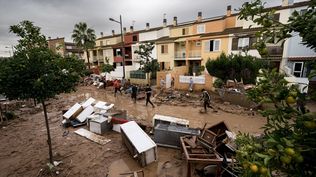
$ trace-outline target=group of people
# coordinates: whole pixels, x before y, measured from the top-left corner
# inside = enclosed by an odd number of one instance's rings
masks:
[[[135,84],[131,84],[129,79],[126,81],[124,77],[123,77],[121,81],[119,80],[114,80],[113,87],[114,85],[114,96],[116,97],[117,92],[121,92],[119,93],[122,94],[122,90],[126,91],[126,93],[131,93],[131,97],[134,103],[136,103],[137,97],[139,90],[138,86]],[[146,105],[147,107],[148,103],[152,105],[153,109],[155,107],[153,103],[152,103],[150,99],[152,94],[152,90],[149,84],[147,84],[145,88],[146,98]]]
[[[122,90],[126,91],[126,93],[131,93],[131,98],[134,103],[136,103],[137,97],[139,91],[139,87],[135,84],[131,84],[129,79],[126,82],[125,78],[122,78],[122,80],[115,80],[114,83],[114,96],[116,97],[117,92],[120,92],[122,95]],[[207,107],[215,109],[210,105],[211,98],[208,92],[204,89],[202,89],[201,101],[203,102],[204,111],[207,112]],[[147,84],[145,88],[146,100],[145,106],[146,105],[151,104],[151,105],[154,109],[155,105],[151,102],[152,90],[149,84]],[[190,77],[189,88],[188,90],[191,92],[193,91],[193,79],[191,78]],[[162,79],[161,78],[160,85],[160,86],[162,90],[165,86],[165,81]],[[174,79],[172,76],[171,83],[172,88],[174,88]]]

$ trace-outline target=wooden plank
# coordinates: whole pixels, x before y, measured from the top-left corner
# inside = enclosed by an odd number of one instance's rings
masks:
[[[73,132],[75,132],[75,133],[88,139],[101,145],[104,145],[110,142],[111,141],[110,139],[106,139],[105,137],[98,135],[87,130],[82,128],[79,129]]]

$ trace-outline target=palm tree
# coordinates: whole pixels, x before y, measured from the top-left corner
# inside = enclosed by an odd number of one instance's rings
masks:
[[[73,32],[71,36],[75,44],[79,47],[84,49],[87,55],[88,65],[89,70],[90,68],[89,52],[88,49],[92,48],[95,46],[95,42],[96,38],[95,32],[93,29],[89,28],[85,22],[80,22],[76,24],[75,24]]]

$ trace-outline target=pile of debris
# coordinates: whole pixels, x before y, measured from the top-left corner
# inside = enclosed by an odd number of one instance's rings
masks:
[[[230,132],[227,126],[223,121],[219,123],[206,128],[206,123],[200,136],[185,136],[180,138],[182,150],[184,153],[188,167],[188,176],[191,176],[192,170],[192,165],[197,166],[201,166],[202,170],[197,168],[197,172],[203,173],[201,175],[226,176],[236,176],[233,168],[236,162],[234,158],[236,149],[236,145],[234,143],[236,136],[234,133]]]
[[[159,105],[160,104],[176,105],[181,106],[186,106],[191,105],[196,106],[201,105],[200,99],[200,95],[189,92],[182,91],[178,91],[171,89],[166,89],[168,90],[163,90],[155,96],[155,103]]]

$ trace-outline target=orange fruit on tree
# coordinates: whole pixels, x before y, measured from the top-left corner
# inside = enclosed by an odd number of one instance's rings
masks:
[[[258,170],[259,170],[257,165],[253,164],[250,166],[251,171],[254,173],[258,172]]]

